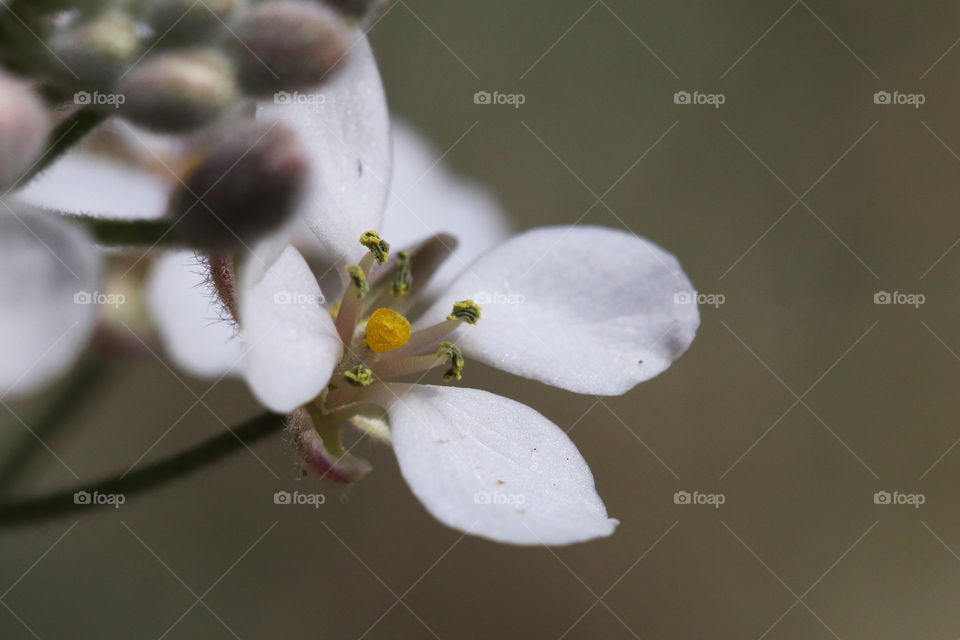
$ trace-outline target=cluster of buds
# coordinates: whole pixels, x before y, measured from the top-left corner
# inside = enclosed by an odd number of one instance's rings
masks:
[[[171,195],[170,216],[182,217],[191,244],[221,249],[246,245],[287,218],[295,206],[306,179],[307,163],[294,134],[282,125],[259,126],[252,122],[255,101],[282,91],[308,90],[321,84],[349,52],[351,28],[369,19],[382,3],[378,0],[147,0],[121,2],[103,0],[2,0],[0,15],[0,193],[15,185],[48,150],[46,144],[62,131],[50,132],[56,124],[84,111],[98,122],[114,117],[156,134],[178,136],[191,151],[191,161],[181,178],[182,190]],[[243,189],[217,187],[225,168],[235,167],[242,180],[228,182]]]

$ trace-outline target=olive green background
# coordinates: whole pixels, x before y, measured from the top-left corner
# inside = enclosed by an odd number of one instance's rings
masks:
[[[957,291],[960,179],[960,46],[960,5],[947,2],[650,2],[598,0],[448,2],[443,0],[403,0],[371,32],[393,110],[425,131],[457,171],[480,179],[498,194],[519,229],[546,224],[590,223],[634,230],[676,253],[698,291],[725,296],[719,308],[702,307],[702,327],[689,352],[664,374],[619,398],[580,397],[471,364],[465,381],[531,404],[569,432],[594,472],[600,494],[621,525],[612,538],[566,548],[514,548],[462,536],[436,523],[410,494],[388,449],[364,442],[358,449],[376,466],[373,474],[344,492],[330,491],[320,509],[273,505],[275,490],[316,490],[295,478],[294,455],[278,437],[192,478],[110,510],[0,533],[0,638],[43,638],[629,638],[955,638],[960,636],[960,498],[960,393],[960,298]],[[117,371],[97,399],[85,406],[70,434],[48,444],[83,480],[131,464],[186,412],[146,459],[168,454],[253,414],[256,408],[239,382],[181,381],[149,357]],[[19,489],[37,491],[74,482],[52,454]],[[523,106],[474,105],[474,92],[524,93]],[[873,304],[877,291],[925,294],[922,307]],[[673,504],[677,491],[724,494],[722,507]],[[924,494],[922,507],[873,504],[877,491]],[[724,94],[721,107],[674,104],[676,91]],[[921,107],[873,103],[880,90],[924,94]],[[12,439],[24,430],[7,414],[2,429]]]

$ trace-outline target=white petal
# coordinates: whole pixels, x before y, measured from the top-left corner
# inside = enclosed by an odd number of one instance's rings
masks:
[[[528,406],[481,390],[419,385],[389,384],[382,399],[389,412],[393,444],[403,476],[421,502],[441,522],[456,529],[501,542],[524,545],[573,543],[611,535],[619,521],[610,518],[595,488],[593,476],[573,443],[560,428]]]
[[[363,231],[380,229],[391,169],[388,109],[377,66],[368,42],[358,30],[353,46],[328,79],[312,94],[290,93],[287,104],[262,104],[258,109],[257,118],[284,121],[295,128],[312,157],[311,183],[300,211],[309,226],[340,264],[356,263],[366,250],[358,242]]]
[[[20,200],[39,207],[72,213],[89,214],[107,218],[159,218],[165,213],[168,185],[157,176],[110,160],[102,156],[81,151],[66,154],[26,186],[17,196]]]
[[[303,257],[292,247],[288,247],[259,279],[243,277],[239,297],[241,332],[245,354],[244,375],[255,396],[271,410],[284,413],[289,412],[310,401],[325,388],[342,354],[343,348],[330,314],[322,304],[324,299],[316,280]]]
[[[434,234],[446,232],[458,239],[458,246],[434,277],[428,290],[433,294],[441,293],[457,274],[484,252],[505,241],[510,235],[506,215],[492,194],[477,183],[450,172],[441,161],[442,153],[434,148],[409,126],[393,120],[394,172],[385,216],[382,236],[396,248],[407,246]]]
[[[53,214],[42,215],[22,211],[18,206],[15,213],[6,205],[0,204],[0,394],[31,392],[52,379],[70,365],[88,340],[95,326],[97,311],[94,299],[100,274],[100,258],[90,241],[82,231]]]
[[[470,265],[417,323],[418,328],[444,319],[455,301],[472,298],[482,306],[482,317],[476,325],[462,325],[453,338],[465,355],[507,371],[579,393],[618,395],[666,370],[689,346],[700,323],[697,305],[683,302],[696,298],[691,284],[674,257],[651,242],[627,232],[598,227],[544,227],[521,234]]]
[[[167,351],[176,364],[193,375],[204,377],[217,377],[229,373],[239,373],[242,352],[240,340],[235,336],[235,328],[220,306],[215,289],[204,272],[205,268],[193,251],[174,251],[163,255],[155,262],[148,284],[148,302],[158,331]]]

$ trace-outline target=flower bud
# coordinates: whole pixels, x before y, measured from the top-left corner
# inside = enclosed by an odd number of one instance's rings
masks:
[[[62,79],[76,88],[106,90],[124,73],[135,60],[140,48],[140,41],[134,23],[123,13],[109,12],[55,35],[51,40],[50,48],[57,58],[52,64],[61,71]]]
[[[234,103],[238,96],[234,73],[229,60],[215,50],[197,49],[158,54],[138,65],[121,81],[119,90],[124,99],[121,109],[122,116],[137,124],[160,133],[182,133],[212,121]]]
[[[346,53],[349,46],[344,24],[333,10],[319,5],[296,2],[271,2],[255,8],[241,19],[235,30],[236,38],[233,50],[238,62],[240,82],[243,88],[252,95],[267,95],[283,89],[305,88],[318,84]]]
[[[203,42],[225,28],[224,24],[236,6],[236,0],[205,0],[201,2],[194,0],[151,0],[146,3],[143,14],[144,21],[151,26],[159,40],[159,46],[175,46]]]
[[[215,250],[230,251],[249,247],[261,236],[284,224],[296,208],[305,187],[310,164],[294,132],[283,124],[251,123],[242,124],[225,133],[223,142],[199,162],[197,167],[183,178],[184,185],[178,188],[171,197],[169,215],[178,222],[176,229],[190,243]]]
[[[23,176],[43,151],[51,127],[47,114],[41,102],[26,85],[10,76],[0,72],[0,193],[5,191]]]

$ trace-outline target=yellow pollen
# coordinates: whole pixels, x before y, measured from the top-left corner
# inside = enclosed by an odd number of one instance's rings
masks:
[[[381,353],[397,349],[409,341],[411,334],[411,327],[409,321],[402,315],[388,308],[378,308],[371,316],[366,326],[366,343],[374,352]]]

